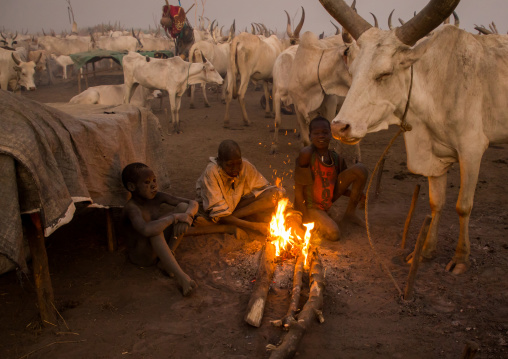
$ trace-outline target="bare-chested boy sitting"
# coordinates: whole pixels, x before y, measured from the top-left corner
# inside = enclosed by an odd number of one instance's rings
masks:
[[[159,259],[159,266],[169,274],[174,274],[182,290],[184,296],[188,295],[197,284],[182,270],[174,257],[173,252],[184,234],[192,223],[194,215],[198,212],[198,203],[193,200],[177,197],[167,193],[159,192],[155,174],[147,165],[140,163],[131,163],[125,167],[122,173],[122,180],[125,187],[131,194],[131,198],[124,207],[123,222],[126,226],[127,245],[129,250],[129,258],[135,265],[146,266],[153,265]],[[162,214],[161,204],[168,204],[176,207],[174,212]],[[166,241],[164,232],[167,228],[173,231],[170,242]]]
[[[219,144],[218,157],[211,157],[206,169],[198,180],[196,185],[198,202],[201,206],[200,213],[203,217],[198,218],[195,225],[203,225],[217,223],[255,230],[264,234],[268,232],[268,223],[278,201],[284,194],[284,190],[270,184],[256,168],[242,156],[239,145],[234,140],[225,140]]]

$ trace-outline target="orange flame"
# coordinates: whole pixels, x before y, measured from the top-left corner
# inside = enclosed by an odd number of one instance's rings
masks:
[[[276,213],[274,214],[270,223],[270,235],[272,244],[274,244],[276,252],[276,256],[280,256],[285,251],[289,251],[296,248],[300,250],[305,258],[305,265],[307,265],[307,259],[309,247],[310,245],[311,231],[314,227],[314,223],[303,224],[306,228],[305,236],[303,240],[298,235],[294,236],[292,228],[286,228],[285,213],[288,202],[288,198],[282,198],[278,203]]]

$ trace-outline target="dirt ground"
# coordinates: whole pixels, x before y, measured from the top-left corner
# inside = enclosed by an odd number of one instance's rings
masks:
[[[398,138],[387,156],[379,195],[376,199],[372,190],[368,207],[372,241],[376,251],[372,251],[365,229],[348,229],[340,241],[320,243],[327,281],[324,296],[324,324],[313,323],[301,341],[296,358],[460,358],[467,340],[480,345],[476,358],[508,358],[508,209],[505,177],[508,173],[508,145],[490,147],[484,156],[470,224],[471,266],[466,274],[456,277],[443,270],[454,253],[459,227],[455,206],[459,185],[458,165],[450,171],[446,206],[441,223],[436,259],[421,264],[415,283],[415,301],[401,301],[397,289],[379,263],[385,263],[402,291],[406,284],[410,266],[401,261],[412,249],[425,216],[430,213],[426,178],[408,173],[403,138]],[[33,278],[11,272],[0,276],[0,358],[269,358],[266,344],[277,344],[286,333],[270,325],[270,320],[280,319],[287,311],[291,287],[291,262],[277,267],[261,328],[250,327],[243,319],[256,274],[258,254],[265,238],[250,232],[248,240],[239,240],[230,235],[188,237],[176,251],[177,260],[199,286],[190,297],[182,297],[173,278],[165,277],[157,267],[140,268],[128,262],[122,239],[118,251],[110,253],[107,249],[104,211],[82,209],[72,221],[47,238],[47,250],[56,306],[62,318],[56,328],[40,329]],[[167,151],[171,154],[172,192],[193,199],[195,182],[222,140],[230,138],[239,142],[244,155],[271,181],[280,176],[291,200],[293,196],[293,181],[291,174],[299,147],[295,116],[283,115],[280,149],[276,155],[269,154],[274,119],[266,119],[259,103],[262,93],[249,88],[247,106],[253,125],[247,128],[242,126],[238,102],[232,104],[232,130],[221,127],[225,108],[218,95],[209,90],[210,108],[205,108],[199,96],[196,109],[189,110],[189,98],[184,96],[180,113],[183,134],[166,136]],[[78,92],[75,78],[48,86],[43,84],[34,92],[20,95],[41,102],[66,102]],[[368,135],[361,143],[362,160],[371,171],[397,128]],[[416,183],[421,189],[409,233],[407,250],[400,250],[403,229]],[[121,72],[111,72],[90,80],[90,85],[122,83]],[[167,131],[168,125],[164,113],[154,101],[154,111]],[[340,199],[334,206],[339,219],[347,201]]]

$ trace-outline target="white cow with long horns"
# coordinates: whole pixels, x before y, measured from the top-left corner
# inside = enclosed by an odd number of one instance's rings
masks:
[[[350,68],[352,84],[341,110],[332,123],[333,136],[347,143],[357,143],[368,133],[385,129],[392,124],[401,125],[404,111],[409,102],[406,121],[413,129],[404,133],[407,155],[407,164],[410,171],[428,177],[432,220],[422,253],[422,257],[430,257],[437,247],[438,225],[444,205],[447,182],[447,172],[453,163],[458,162],[460,166],[461,181],[456,210],[460,218],[460,230],[455,255],[445,269],[457,274],[467,271],[470,248],[468,228],[482,155],[490,144],[508,142],[508,37],[499,35],[481,36],[473,35],[452,25],[446,25],[438,29],[429,37],[422,39],[451,14],[461,0],[431,0],[423,10],[402,26],[390,31],[383,31],[373,27],[351,9],[341,0],[319,0],[329,13],[350,32],[357,41],[358,52]],[[409,99],[411,83],[412,91]]]
[[[151,90],[164,90],[168,93],[170,105],[172,121],[175,132],[180,133],[179,122],[179,111],[181,103],[181,98],[188,86],[198,83],[206,82],[222,84],[223,80],[212,64],[203,57],[203,63],[190,63],[183,60],[179,57],[175,57],[166,59],[160,59],[145,57],[138,53],[134,52],[129,52],[123,59],[124,82],[125,88],[124,103],[129,103],[136,87],[140,85]]]

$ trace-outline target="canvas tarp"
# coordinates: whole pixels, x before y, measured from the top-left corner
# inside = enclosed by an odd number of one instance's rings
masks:
[[[123,56],[127,55],[127,52],[121,52],[105,50],[94,50],[92,51],[77,53],[69,55],[73,61],[76,68],[79,69],[87,63],[95,62],[106,58],[110,58],[120,65],[122,65]],[[149,51],[145,52],[139,52],[142,56],[155,57],[155,54],[160,53],[164,54],[168,57],[174,57],[173,53],[170,51]]]
[[[129,197],[121,182],[121,172],[124,166],[132,162],[143,162],[152,167],[157,175],[161,191],[169,188],[169,172],[163,145],[164,137],[157,117],[147,110],[130,105],[113,106],[57,104],[45,105],[5,91],[0,90],[0,196],[2,203],[0,207],[0,253],[8,258],[21,268],[26,269],[20,213],[40,212],[45,235],[49,236],[56,229],[71,220],[75,209],[74,202],[87,202],[96,206],[109,207],[123,206]]]

